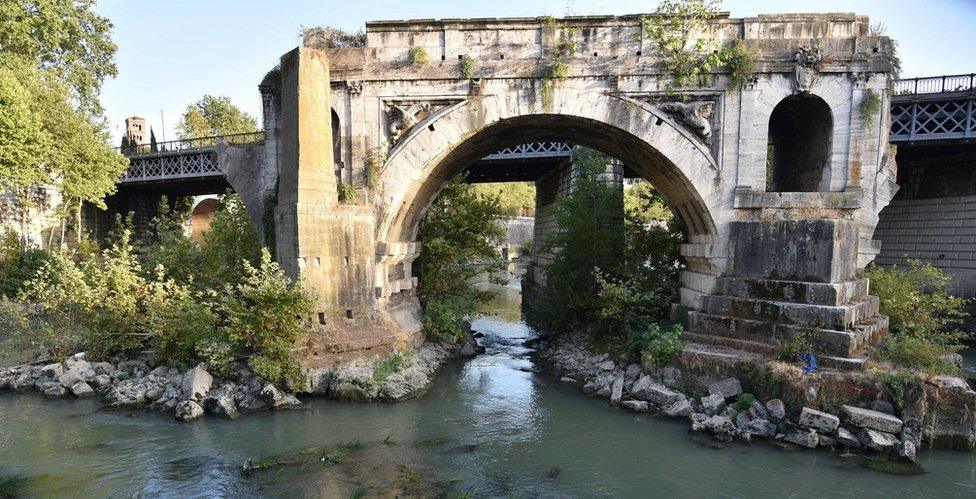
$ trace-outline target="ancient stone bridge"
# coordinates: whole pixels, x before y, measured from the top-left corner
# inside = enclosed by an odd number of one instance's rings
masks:
[[[422,249],[416,231],[426,209],[447,180],[501,149],[529,142],[566,142],[598,149],[619,159],[630,171],[653,182],[687,224],[689,241],[681,249],[688,266],[681,279],[681,305],[688,310],[688,348],[724,347],[770,354],[778,341],[807,329],[827,363],[854,366],[865,345],[888,328],[859,272],[879,251],[873,236],[879,213],[896,192],[894,160],[888,146],[889,113],[865,113],[863,102],[876,99],[887,110],[890,40],[870,34],[868,18],[851,14],[795,14],[736,19],[723,15],[709,21],[709,34],[726,44],[740,38],[756,55],[756,72],[738,87],[724,70],[714,71],[696,85],[670,89],[671,77],[642,30],[642,16],[384,21],[367,23],[365,47],[329,48],[312,39],[287,54],[262,84],[265,137],[259,144],[218,146],[219,161],[230,183],[246,200],[256,223],[271,223],[260,214],[273,205],[273,240],[282,267],[320,292],[318,319],[325,349],[336,351],[420,340],[412,262]],[[569,55],[556,46],[565,37],[576,37]],[[340,202],[339,190],[358,192],[355,201]],[[558,60],[565,73],[552,71]]]

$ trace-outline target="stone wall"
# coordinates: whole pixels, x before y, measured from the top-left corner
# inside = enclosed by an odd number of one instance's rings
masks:
[[[903,159],[899,156],[901,190],[898,195],[881,213],[875,236],[882,243],[881,251],[875,261],[879,265],[905,265],[911,259],[927,262],[954,275],[953,292],[967,298],[976,297],[976,151],[964,151],[939,154],[938,149],[929,148],[916,151]]]

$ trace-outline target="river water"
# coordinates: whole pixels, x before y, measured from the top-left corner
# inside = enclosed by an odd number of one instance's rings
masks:
[[[863,468],[860,460],[818,451],[785,451],[767,444],[734,444],[718,449],[688,433],[686,422],[664,420],[611,408],[605,400],[585,396],[549,374],[536,373],[524,342],[535,334],[518,319],[518,284],[509,284],[472,326],[483,334],[487,352],[471,360],[446,366],[430,391],[418,399],[396,404],[363,404],[305,398],[305,410],[254,414],[232,421],[209,419],[181,424],[162,414],[139,411],[103,411],[94,400],[48,400],[35,395],[0,395],[0,477],[15,475],[27,478],[22,492],[29,496],[121,497],[138,496],[200,497],[213,496],[345,497],[411,495],[458,497],[649,496],[702,497],[976,497],[976,454],[921,450],[919,463],[929,472],[911,476],[891,475]],[[245,476],[239,469],[246,458],[259,466],[270,463],[269,455],[278,463]]]

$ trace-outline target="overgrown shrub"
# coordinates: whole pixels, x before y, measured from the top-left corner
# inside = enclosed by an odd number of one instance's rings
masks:
[[[350,203],[356,201],[358,195],[355,189],[351,184],[339,183],[337,187],[338,200],[343,203]]]
[[[461,56],[459,63],[459,70],[462,76],[467,79],[471,79],[474,74],[475,64],[475,60],[469,55],[465,54]]]
[[[201,343],[205,341],[213,341],[217,334],[216,316],[208,305],[196,294],[192,292],[190,286],[180,284],[163,276],[162,267],[158,267],[156,279],[148,283],[146,297],[144,303],[146,326],[146,331],[152,334],[152,344],[162,357],[179,364],[188,365],[198,358]]]
[[[422,67],[427,66],[430,62],[430,57],[426,50],[422,47],[411,47],[408,52],[408,58],[409,64],[418,67]]]
[[[272,382],[287,380],[296,383],[301,382],[301,368],[292,352],[305,329],[302,319],[311,315],[314,298],[301,284],[292,282],[264,249],[258,267],[244,261],[244,276],[238,284],[226,284],[219,311],[224,317],[229,338],[243,351],[250,354],[250,361],[255,373]]]
[[[888,316],[893,335],[884,344],[879,352],[881,357],[902,366],[938,373],[955,373],[958,369],[945,357],[961,348],[959,344],[964,335],[957,327],[967,315],[964,311],[966,301],[949,293],[950,275],[930,264],[912,260],[907,267],[870,267],[866,273],[871,283],[871,292],[881,300],[881,313]]]
[[[376,358],[373,363],[373,379],[378,382],[382,382],[391,375],[404,369],[407,363],[408,355],[404,352],[400,350],[396,350],[387,356]]]
[[[743,374],[743,380],[744,387],[751,392],[756,394],[762,400],[766,401],[780,397],[782,390],[782,385],[785,377],[765,364],[755,364]]]
[[[716,38],[709,33],[708,21],[717,16],[720,0],[661,0],[654,14],[643,19],[645,34],[654,45],[663,65],[670,73],[674,80],[668,84],[667,91],[672,92],[674,88],[692,84],[701,84],[704,78],[713,70],[727,63],[730,59],[728,52],[730,48],[720,46]]]
[[[740,39],[736,39],[723,51],[722,55],[723,59],[723,63],[729,71],[729,86],[734,89],[738,89],[755,73],[756,61],[755,54],[747,48],[744,41]]]
[[[645,322],[642,329],[633,330],[626,347],[629,352],[639,352],[639,362],[645,366],[664,366],[679,355],[682,349],[682,344],[680,339],[683,329],[681,325],[676,324],[666,327],[654,322]]]
[[[9,239],[5,239],[0,248],[0,296],[11,298],[16,297],[22,290],[25,283],[32,279],[50,258],[49,252],[41,249],[33,248],[21,251],[19,244],[12,246],[8,244]]]
[[[869,127],[873,127],[875,117],[877,117],[881,110],[882,105],[882,101],[878,93],[872,89],[868,89],[864,94],[858,107],[861,114],[862,121]]]
[[[473,185],[464,183],[464,177],[458,177],[448,183],[428,210],[420,226],[419,237],[423,244],[423,250],[417,261],[419,280],[418,295],[424,310],[425,335],[432,339],[444,339],[454,337],[460,333],[460,320],[474,312],[479,304],[491,299],[491,292],[476,288],[470,279],[480,274],[497,275],[504,267],[504,263],[495,250],[491,240],[505,236],[502,229],[495,221],[501,211],[497,196],[480,195]]]
[[[237,195],[229,192],[218,199],[218,207],[207,231],[203,233],[201,247],[203,268],[194,275],[194,280],[199,284],[198,289],[220,289],[223,284],[239,282],[245,273],[242,261],[254,266],[260,261],[262,249],[259,237],[251,222],[242,199]]]

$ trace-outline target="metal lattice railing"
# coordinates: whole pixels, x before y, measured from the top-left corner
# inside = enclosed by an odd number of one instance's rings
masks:
[[[976,98],[954,98],[946,100],[893,101],[891,107],[892,122],[890,140],[894,142],[905,141],[959,139],[966,139],[976,137]]]
[[[894,87],[896,95],[910,95],[957,92],[976,90],[976,74],[964,74],[960,75],[952,75],[916,78],[896,81]]]
[[[163,181],[223,176],[217,161],[216,149],[217,143],[242,144],[257,142],[264,139],[264,132],[247,133],[209,137],[205,137],[117,148],[122,154],[128,156],[131,164],[120,180],[120,183]]]
[[[517,146],[505,148],[495,153],[484,157],[483,160],[491,161],[517,159],[523,159],[549,157],[567,157],[572,155],[572,146],[564,142],[531,142],[517,145]]]

